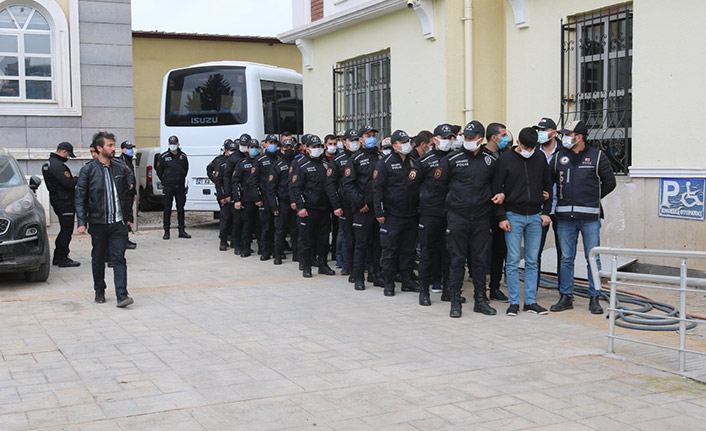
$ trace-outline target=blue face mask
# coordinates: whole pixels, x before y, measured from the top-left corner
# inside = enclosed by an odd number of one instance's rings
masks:
[[[259,150],[256,148],[250,148],[249,153],[251,157],[255,157],[259,155]]]
[[[368,148],[372,148],[376,146],[376,137],[368,137],[366,138],[365,139],[365,147]]]
[[[130,157],[132,157],[134,154],[134,150],[132,149],[127,149],[125,154]]]
[[[271,153],[275,153],[277,150],[277,145],[275,144],[268,144],[267,149],[267,151]]]
[[[504,136],[500,142],[498,144],[498,148],[501,150],[505,148],[508,144],[509,143],[509,139],[508,136]]]

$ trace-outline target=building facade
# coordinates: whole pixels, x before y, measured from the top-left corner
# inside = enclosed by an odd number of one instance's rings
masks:
[[[590,127],[590,142],[606,152],[618,177],[618,188],[604,200],[603,244],[618,247],[697,250],[706,248],[706,223],[704,219],[704,186],[706,175],[706,155],[694,137],[670,137],[668,128],[690,129],[704,115],[697,102],[706,91],[699,83],[699,69],[705,58],[700,43],[706,35],[704,27],[687,24],[688,17],[706,13],[706,3],[696,0],[674,2],[589,0],[341,0],[294,0],[293,29],[277,36],[284,42],[294,42],[301,51],[303,60],[305,130],[322,133],[370,122],[385,133],[400,127],[411,133],[445,122],[462,125],[474,118],[485,124],[499,120],[515,133],[546,115],[561,124],[580,118]],[[647,259],[648,264],[675,266],[677,262]],[[692,262],[689,267],[706,270],[706,262]],[[696,134],[684,129],[683,136]]]

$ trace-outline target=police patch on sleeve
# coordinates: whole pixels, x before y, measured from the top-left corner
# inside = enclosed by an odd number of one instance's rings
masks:
[[[408,176],[409,180],[413,180],[415,179],[417,175],[417,171],[413,169],[411,169]]]
[[[484,159],[487,166],[490,166],[493,160],[490,156],[485,156],[485,159]]]
[[[71,178],[71,175],[69,171],[64,171],[64,176],[67,178]]]
[[[376,168],[373,172],[372,178],[375,179],[378,177],[378,171]]]
[[[219,171],[216,171],[214,175],[216,177],[220,176],[219,175]]]
[[[269,183],[270,182],[272,181],[274,177],[273,174],[270,174],[268,178]]]
[[[568,156],[564,156],[560,158],[559,161],[562,165],[566,165],[569,161],[569,157]]]
[[[332,168],[328,168],[326,173],[328,178],[329,177],[332,175],[333,172],[333,169]]]
[[[345,177],[349,177],[351,174],[351,168],[346,168],[344,172]]]
[[[289,168],[289,173],[290,175],[293,171],[293,168],[295,167],[291,166]]]
[[[254,174],[256,172],[256,168],[254,165],[251,169],[251,174]]]
[[[298,175],[294,175],[292,178],[292,183],[296,183],[297,179],[298,179]]]
[[[442,173],[442,168],[438,167],[440,168],[436,168],[434,172],[434,177],[435,179],[439,179],[441,177]]]

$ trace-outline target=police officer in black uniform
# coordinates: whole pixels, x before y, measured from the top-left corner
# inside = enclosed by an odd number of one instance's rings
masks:
[[[326,191],[326,176],[329,165],[323,160],[323,144],[318,136],[312,134],[307,140],[307,155],[296,165],[292,175],[290,187],[290,198],[292,203],[296,204],[299,227],[299,256],[302,266],[302,273],[305,278],[312,277],[311,267],[315,257],[319,265],[318,273],[325,275],[336,275],[334,271],[328,266],[327,259],[329,248],[329,233],[331,225],[331,206]]]
[[[51,153],[48,162],[43,165],[42,170],[44,178],[50,197],[50,203],[59,220],[60,231],[55,240],[55,248],[52,263],[61,267],[77,267],[81,264],[69,258],[69,246],[74,226],[75,212],[75,188],[77,181],[66,164],[69,157],[75,158],[72,145],[68,141],[59,143],[55,152]]]
[[[400,274],[402,291],[419,292],[419,287],[413,279],[414,260],[417,241],[418,226],[419,190],[421,183],[419,162],[410,156],[412,149],[409,135],[401,130],[397,130],[390,136],[394,152],[380,160],[373,174],[374,209],[376,218],[380,225],[381,259],[380,263],[384,280],[384,296],[395,296],[395,275]],[[356,287],[358,287],[360,277],[356,277]]]
[[[235,167],[242,159],[247,158],[249,141],[251,139],[249,134],[244,133],[234,141],[237,146],[237,151],[233,152],[226,160],[226,165],[223,174],[223,186],[226,197],[226,202],[231,206],[231,245],[235,255],[241,254],[242,248],[242,222],[241,211],[234,208],[231,194],[232,186],[231,182],[233,173]]]
[[[495,316],[496,310],[489,305],[485,294],[486,286],[486,262],[490,245],[490,214],[493,203],[490,199],[500,199],[492,195],[491,188],[495,160],[482,153],[481,149],[484,129],[481,123],[473,121],[463,129],[464,142],[461,149],[441,160],[439,179],[449,188],[446,200],[447,208],[447,247],[450,258],[450,284],[451,296],[450,317],[462,317],[461,293],[465,272],[465,265],[469,252],[472,256],[472,274],[474,289],[474,312]]]
[[[264,261],[268,260],[274,253],[274,238],[275,232],[273,207],[271,207],[269,199],[265,198],[263,202],[263,206],[259,208],[261,231],[260,235],[261,241],[261,251],[260,260]],[[267,185],[272,166],[277,162],[280,146],[277,136],[273,134],[268,134],[265,139],[266,146],[264,153],[257,159],[260,187],[266,198],[267,196]]]
[[[260,188],[257,159],[260,155],[260,142],[256,139],[250,139],[249,144],[248,156],[244,158],[238,163],[233,171],[231,182],[231,194],[235,209],[241,211],[242,223],[242,248],[240,256],[244,258],[250,256],[252,252],[251,245],[253,238],[256,233],[258,217],[258,209],[264,205],[263,200],[263,194]]]
[[[296,210],[291,208],[289,189],[290,180],[289,176],[294,157],[294,142],[291,136],[282,135],[280,154],[278,159],[272,167],[268,176],[266,194],[269,205],[274,215],[275,230],[274,241],[274,265],[281,265],[285,255],[285,238],[288,233],[292,238],[292,250],[295,255],[298,251]]]
[[[226,200],[231,194],[224,189],[224,179],[223,177],[228,158],[232,153],[237,151],[237,144],[230,139],[224,140],[224,153],[217,156],[207,165],[206,169],[208,177],[214,183],[217,201],[220,209],[219,220],[219,237],[220,241],[219,250],[225,252],[228,248],[228,237],[231,233],[232,211],[232,205],[230,205],[230,199]]]
[[[159,178],[162,184],[164,193],[163,202],[164,210],[163,214],[164,240],[170,239],[170,229],[172,201],[176,201],[177,214],[179,234],[179,238],[192,238],[185,230],[185,222],[184,207],[186,200],[186,192],[185,183],[189,167],[188,160],[186,154],[181,151],[177,135],[168,138],[169,150],[163,153],[158,157],[156,169]]]
[[[121,150],[121,154],[118,157],[129,169],[132,175],[132,182],[130,190],[130,194],[132,199],[132,203],[129,209],[132,213],[135,199],[137,192],[137,188],[134,164],[133,162],[134,152],[134,144],[127,140],[122,142],[120,146]],[[128,238],[127,243],[127,249],[136,249],[137,244]]]

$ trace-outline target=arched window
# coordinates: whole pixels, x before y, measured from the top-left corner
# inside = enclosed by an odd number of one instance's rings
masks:
[[[51,29],[46,19],[41,12],[31,7],[23,5],[14,5],[0,11],[0,97],[6,97],[30,100],[53,100],[52,57]]]

